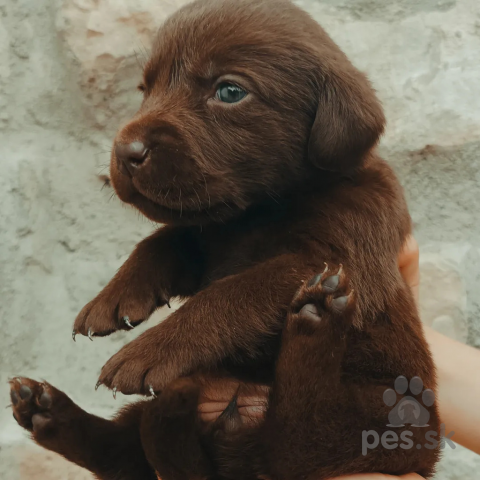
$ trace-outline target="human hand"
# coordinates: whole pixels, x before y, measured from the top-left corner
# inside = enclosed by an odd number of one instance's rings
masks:
[[[202,419],[207,422],[213,422],[220,416],[227,407],[233,398],[237,395],[237,405],[238,411],[244,423],[253,422],[264,417],[266,411],[269,388],[266,386],[250,384],[241,384],[237,379],[206,379],[201,392],[198,410]]]
[[[420,279],[419,266],[419,249],[418,244],[412,234],[406,240],[402,249],[398,257],[398,266],[403,278],[411,290],[418,307],[419,295],[419,283]]]

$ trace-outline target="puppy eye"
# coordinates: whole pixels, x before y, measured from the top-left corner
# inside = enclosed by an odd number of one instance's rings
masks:
[[[138,85],[137,88],[140,92],[144,93],[146,90],[146,86],[142,83]]]
[[[221,83],[217,89],[215,96],[216,99],[222,102],[231,104],[236,103],[240,101],[247,96],[247,92],[243,89],[235,84],[229,83]]]

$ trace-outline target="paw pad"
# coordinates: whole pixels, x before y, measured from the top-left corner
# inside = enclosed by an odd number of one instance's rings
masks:
[[[383,395],[384,403],[390,407],[394,407],[389,413],[388,417],[389,423],[388,427],[402,427],[408,424],[417,427],[426,427],[430,418],[430,412],[424,407],[431,407],[435,401],[435,393],[430,389],[424,389],[423,381],[417,376],[412,378],[409,382],[405,376],[400,376],[395,380],[394,389],[386,389]],[[403,396],[397,404],[397,395]],[[421,395],[421,400],[415,397]],[[404,395],[409,391],[411,395]]]

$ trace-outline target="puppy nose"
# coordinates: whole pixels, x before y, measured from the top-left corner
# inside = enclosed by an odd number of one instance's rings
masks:
[[[133,170],[139,168],[143,164],[146,159],[148,154],[148,150],[144,144],[140,141],[136,141],[128,144],[116,143],[115,148],[115,154],[119,162],[123,163],[129,172],[133,174]]]

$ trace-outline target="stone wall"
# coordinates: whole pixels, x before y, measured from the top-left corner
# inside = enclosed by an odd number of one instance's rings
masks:
[[[0,0],[0,220],[0,386],[0,478],[10,480],[35,478],[40,480],[91,478],[60,459],[34,447],[10,417],[6,381],[14,373],[45,379],[65,390],[88,411],[108,415],[123,402],[103,390],[92,391],[100,368],[133,335],[119,334],[92,343],[80,338],[75,345],[70,339],[72,322],[80,308],[103,287],[136,243],[154,228],[150,223],[119,203],[108,186],[101,188],[114,132],[137,108],[141,98],[135,90],[155,29],[167,15],[186,2],[179,0]],[[396,169],[404,183],[422,251],[422,318],[428,325],[480,348],[480,154],[480,5],[477,0],[305,0],[297,2],[314,15],[359,67],[368,73],[385,105],[389,126],[381,147]],[[437,480],[477,479],[480,459],[462,448],[446,452]]]

